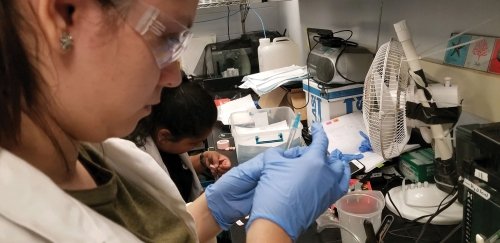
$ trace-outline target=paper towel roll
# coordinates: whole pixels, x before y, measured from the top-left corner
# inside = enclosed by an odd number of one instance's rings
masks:
[[[432,84],[427,87],[427,88],[432,95],[433,100],[435,101],[438,108],[453,107],[459,106],[460,104],[460,98],[458,92],[458,87],[455,85],[446,86],[442,84]]]

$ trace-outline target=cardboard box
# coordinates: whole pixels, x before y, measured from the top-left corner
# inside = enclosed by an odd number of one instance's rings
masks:
[[[348,85],[336,88],[321,88],[314,80],[303,80],[303,89],[306,93],[307,105],[307,123],[309,127],[315,122],[322,122],[343,115],[351,113],[354,111],[362,111],[363,84],[356,84]]]
[[[303,121],[307,120],[306,101],[305,96],[305,92],[300,89],[294,89],[288,90],[284,88],[279,87],[268,93],[261,96],[259,100],[259,106],[262,108],[287,107],[291,108],[295,114],[299,111],[301,114],[301,120]]]
[[[404,176],[414,182],[425,182],[423,181],[433,182],[435,166],[434,163],[434,151],[430,148],[425,148],[423,149],[419,149],[411,152],[405,153],[400,156],[400,161],[399,163],[400,169]]]

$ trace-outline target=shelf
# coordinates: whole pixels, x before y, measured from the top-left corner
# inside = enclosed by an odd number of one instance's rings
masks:
[[[250,9],[250,4],[255,3],[259,3],[262,1],[260,0],[199,0],[198,7],[196,8],[200,9],[204,9],[211,8],[228,6],[235,5],[239,5],[241,18],[242,29],[242,33],[245,33],[245,21],[247,16]]]
[[[249,0],[200,0],[198,4],[198,9],[209,8],[220,7],[234,5],[241,5],[248,4],[253,1]]]

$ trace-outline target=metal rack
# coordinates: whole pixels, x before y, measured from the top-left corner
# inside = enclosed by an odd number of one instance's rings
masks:
[[[250,3],[252,1],[250,0],[200,0],[198,5],[198,9],[209,8],[221,7],[225,6],[236,5],[246,5]]]
[[[198,9],[221,7],[235,5],[239,5],[241,18],[242,33],[245,34],[246,32],[245,24],[246,18],[250,9],[249,5],[250,3],[254,3],[261,2],[261,0],[199,0],[198,7]]]

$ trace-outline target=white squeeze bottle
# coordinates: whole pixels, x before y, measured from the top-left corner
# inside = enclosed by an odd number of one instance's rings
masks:
[[[294,65],[300,65],[299,58],[299,50],[297,45],[287,37],[275,37],[271,43],[269,38],[263,38],[259,39],[258,55],[259,67],[260,72],[289,66]]]

